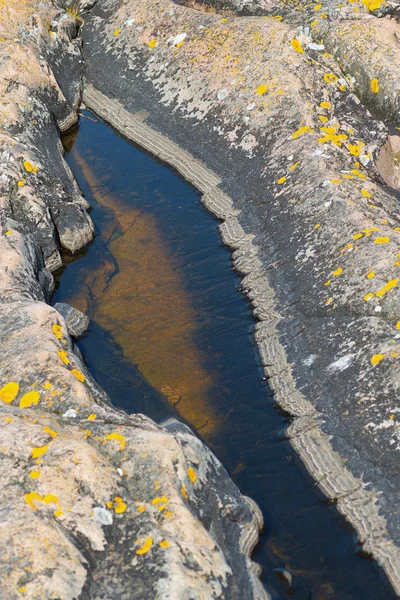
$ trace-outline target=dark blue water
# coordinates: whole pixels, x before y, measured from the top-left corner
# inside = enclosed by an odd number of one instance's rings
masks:
[[[213,449],[243,493],[255,499],[264,513],[266,528],[254,558],[263,566],[263,582],[275,598],[362,600],[394,597],[377,565],[358,553],[353,532],[333,506],[328,504],[300,463],[284,435],[288,420],[274,404],[259,367],[252,332],[254,321],[249,304],[239,290],[240,280],[233,270],[229,252],[223,247],[218,232],[218,222],[203,209],[198,194],[172,171],[122,138],[92,115],[86,112],[68,160],[85,196],[93,208],[91,214],[98,235],[85,254],[67,265],[59,279],[54,301],[69,301],[88,311],[93,320],[89,333],[79,344],[91,371],[115,404],[130,412],[141,411],[158,421],[172,414],[182,416],[179,396],[172,406],[156,381],[147,381],[130,356],[130,345],[136,353],[135,334],[124,335],[128,322],[134,322],[141,300],[152,303],[152,296],[159,294],[169,307],[182,306],[189,316],[176,326],[186,330],[186,320],[190,320],[189,334],[185,334],[199,365],[199,372],[207,374],[207,397],[201,411],[210,411],[210,421],[199,427],[199,414],[190,419],[190,393],[186,400],[185,417]],[[174,272],[179,274],[178,296],[174,299],[169,282],[158,285],[153,277],[146,298],[140,272],[142,260],[159,262],[160,247],[165,252]],[[107,312],[108,294],[115,300],[113,288],[118,279],[117,294],[132,294],[131,306],[126,298],[122,315]],[[135,233],[133,216],[128,229],[120,224],[124,211],[144,222]],[[138,279],[128,291],[129,276],[124,280],[123,268],[131,268]],[[132,265],[131,243],[141,243],[136,264]],[[293,579],[291,586],[281,573],[286,568]],[[142,253],[147,243],[149,255]],[[117,250],[123,248],[123,256],[118,256]]]

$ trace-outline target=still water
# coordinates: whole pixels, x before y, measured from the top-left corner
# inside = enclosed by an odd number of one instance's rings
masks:
[[[264,513],[266,528],[254,557],[263,567],[263,582],[274,598],[362,600],[395,599],[375,563],[358,554],[353,532],[333,506],[328,504],[303,468],[284,435],[288,420],[275,405],[262,376],[252,335],[254,324],[250,306],[239,290],[240,280],[232,268],[230,255],[220,240],[217,221],[202,208],[199,194],[171,170],[118,135],[91,113],[85,112],[79,126],[79,134],[64,141],[69,149],[67,159],[92,210],[91,214],[96,230],[96,238],[82,256],[66,259],[66,266],[59,276],[53,302],[67,302],[87,313],[93,319],[88,335],[78,344],[92,373],[116,406],[131,412],[142,412],[158,421],[173,415],[185,421],[210,445],[242,491],[256,500]]]

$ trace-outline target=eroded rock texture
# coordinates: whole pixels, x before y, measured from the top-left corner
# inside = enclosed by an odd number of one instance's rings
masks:
[[[258,578],[259,570],[249,557],[257,541],[263,518],[252,500],[243,497],[210,451],[185,427],[172,420],[162,427],[141,415],[129,416],[115,409],[87,371],[73,345],[63,315],[46,303],[53,288],[52,271],[61,265],[60,245],[74,253],[90,241],[94,230],[83,199],[63,159],[58,129],[65,130],[76,122],[80,93],[82,60],[76,35],[79,21],[49,3],[32,1],[0,3],[1,98],[0,301],[0,469],[2,485],[0,539],[0,596],[3,600],[22,598],[41,600],[55,598],[60,600],[87,599],[267,598]]]
[[[225,222],[220,228],[225,242],[235,250],[233,256],[259,321],[256,336],[262,361],[280,406],[296,417],[287,434],[324,491],[355,526],[363,546],[384,566],[394,586],[400,592],[399,441],[399,311],[400,227],[397,193],[383,181],[395,182],[397,157],[390,155],[374,162],[396,125],[398,76],[397,66],[399,26],[394,18],[397,6],[378,2],[268,3],[186,2],[187,6],[167,0],[98,0],[83,29],[87,85],[85,96],[86,103],[125,134],[177,168],[202,191],[205,204]],[[243,18],[242,14],[261,15]]]

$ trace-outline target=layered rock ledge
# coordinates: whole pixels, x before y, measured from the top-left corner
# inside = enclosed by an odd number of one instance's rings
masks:
[[[81,96],[82,59],[77,14],[54,6],[52,2],[29,0],[17,3],[5,1],[0,6],[1,97],[0,258],[0,392],[1,456],[0,597],[5,600],[17,598],[65,600],[95,598],[236,598],[262,599],[268,597],[258,579],[259,569],[250,559],[263,521],[256,503],[242,496],[216,458],[184,425],[172,420],[160,427],[142,415],[129,416],[114,408],[87,371],[68,331],[76,337],[85,329],[81,316],[63,306],[59,312],[47,304],[54,285],[52,272],[62,265],[60,247],[73,253],[83,248],[93,237],[93,226],[87,211],[88,207],[63,158],[60,134],[76,122]]]
[[[85,19],[83,30],[86,86],[84,93],[85,103],[127,136],[176,168],[203,193],[204,204],[223,221],[221,231],[224,241],[232,248],[236,269],[243,274],[243,287],[253,302],[260,358],[275,394],[276,402],[294,417],[287,434],[321,489],[356,528],[362,547],[383,566],[395,590],[400,594],[399,429],[399,312],[400,226],[397,191],[392,187],[397,180],[396,132],[398,103],[399,30],[396,5],[382,2],[299,4],[283,2],[187,2],[188,6],[167,0],[99,0]]]

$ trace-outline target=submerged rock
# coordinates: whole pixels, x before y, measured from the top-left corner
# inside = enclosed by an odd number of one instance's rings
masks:
[[[69,334],[76,339],[79,338],[86,333],[90,323],[90,318],[79,310],[73,307],[66,303],[56,303],[54,307],[62,316],[64,318]]]

